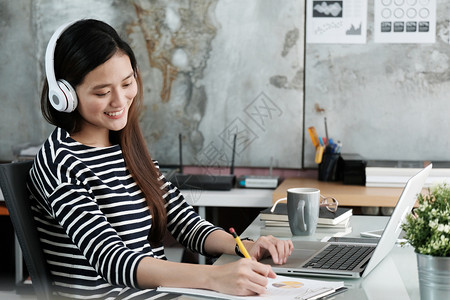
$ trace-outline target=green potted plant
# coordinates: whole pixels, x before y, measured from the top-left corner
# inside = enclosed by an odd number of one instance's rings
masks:
[[[422,193],[418,195],[418,200],[419,206],[413,210],[411,214],[407,215],[405,222],[401,227],[405,232],[405,238],[409,244],[413,246],[417,255],[418,270],[421,299],[448,299],[450,292],[450,185],[447,183],[440,183],[428,189],[428,193]]]

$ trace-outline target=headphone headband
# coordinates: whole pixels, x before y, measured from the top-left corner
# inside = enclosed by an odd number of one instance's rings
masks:
[[[54,54],[57,42],[59,38],[65,30],[77,21],[73,21],[59,26],[50,39],[46,49],[45,60],[45,68],[48,85],[49,90],[48,93],[49,100],[52,106],[57,110],[62,112],[66,112],[70,113],[76,109],[78,102],[77,96],[75,90],[68,82],[62,79],[58,80],[56,78],[54,68]]]

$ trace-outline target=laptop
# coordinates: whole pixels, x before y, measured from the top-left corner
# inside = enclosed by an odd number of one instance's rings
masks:
[[[274,265],[270,258],[262,260],[262,262],[271,265],[273,270],[278,274],[289,275],[302,275],[345,278],[359,278],[367,276],[386,256],[394,246],[402,230],[401,226],[407,214],[410,213],[417,199],[417,195],[421,192],[424,184],[431,170],[432,166],[431,164],[409,179],[405,186],[394,210],[380,238],[371,243],[335,242],[303,241],[294,241],[294,250],[285,265]],[[325,261],[329,255],[334,256],[330,262]],[[341,251],[345,251],[345,254],[337,254]]]

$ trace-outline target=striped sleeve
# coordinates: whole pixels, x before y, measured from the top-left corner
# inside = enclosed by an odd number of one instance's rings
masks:
[[[98,206],[88,194],[86,190],[81,189],[77,186],[68,184],[61,184],[50,196],[48,199],[54,217],[62,227],[90,264],[105,280],[114,285],[137,287],[137,284],[135,276],[138,263],[145,255],[128,249],[116,232],[111,226],[104,214],[100,211]],[[72,200],[67,201],[68,198]]]

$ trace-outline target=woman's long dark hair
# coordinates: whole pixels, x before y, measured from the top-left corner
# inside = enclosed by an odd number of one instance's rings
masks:
[[[166,213],[164,203],[162,199],[161,183],[158,181],[159,173],[152,161],[139,125],[139,115],[142,110],[143,102],[143,95],[142,82],[133,51],[127,43],[119,37],[118,33],[109,24],[96,20],[89,19],[78,21],[65,30],[58,40],[54,56],[54,65],[56,78],[68,81],[74,88],[83,82],[86,75],[100,65],[104,63],[119,51],[128,56],[135,74],[138,87],[138,92],[129,109],[127,126],[119,131],[110,131],[110,142],[120,144],[127,167],[136,182],[144,194],[152,216],[152,229],[149,238],[151,242],[158,242],[162,240],[166,229]],[[60,112],[54,109],[48,99],[48,85],[46,81],[41,96],[41,108],[43,116],[49,123],[62,128],[71,134],[75,133],[80,130],[81,116],[76,109],[73,113]]]

